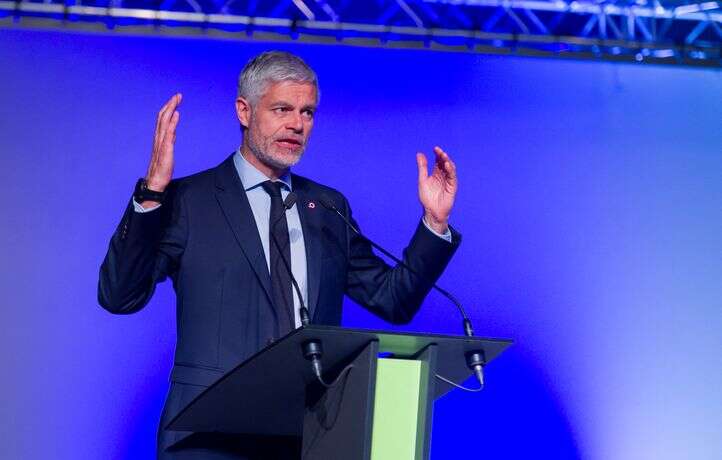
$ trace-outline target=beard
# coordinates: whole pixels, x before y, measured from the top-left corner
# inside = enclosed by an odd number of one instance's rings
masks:
[[[248,146],[250,150],[256,157],[260,161],[266,165],[274,169],[281,170],[289,168],[299,162],[305,150],[306,144],[302,144],[298,153],[293,153],[287,150],[274,145],[275,138],[263,138],[259,141],[256,137],[253,132],[249,131],[248,140]]]

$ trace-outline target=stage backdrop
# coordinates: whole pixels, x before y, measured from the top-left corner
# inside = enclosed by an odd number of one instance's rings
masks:
[[[240,144],[233,106],[237,73],[249,57],[268,48],[282,48],[299,54],[319,72],[322,95],[311,144],[296,171],[346,192],[363,231],[399,254],[422,215],[416,196],[415,152],[442,145],[457,162],[461,186],[451,222],[463,233],[463,244],[440,282],[468,308],[478,335],[511,338],[516,344],[487,370],[487,387],[481,394],[451,393],[436,403],[432,453],[434,459],[484,458],[625,459],[717,459],[722,457],[722,79],[719,71],[397,50],[0,30],[0,204],[0,290],[2,297],[0,412],[0,457],[6,459],[152,459],[157,420],[167,388],[174,343],[174,296],[168,283],[160,286],[149,306],[134,316],[112,316],[96,304],[97,270],[137,178],[145,174],[157,110],[174,91],[184,93],[176,150],[178,177],[217,165]],[[398,330],[462,333],[457,310],[439,295],[431,294],[413,323]],[[354,327],[391,328],[352,303],[346,303],[343,324]]]

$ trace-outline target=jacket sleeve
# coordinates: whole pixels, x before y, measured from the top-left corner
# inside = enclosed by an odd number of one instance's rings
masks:
[[[178,184],[172,182],[169,187],[166,199],[160,208],[146,213],[135,212],[132,199],[128,203],[121,221],[111,239],[108,250],[100,269],[98,288],[98,301],[101,306],[112,313],[121,314],[133,313],[143,308],[151,298],[157,283],[175,274],[185,247],[188,229],[187,216]]]
[[[346,292],[348,296],[377,315],[394,324],[404,324],[410,322],[420,307],[427,294],[443,272],[460,243],[461,235],[450,226],[453,241],[449,242],[432,233],[421,220],[410,242],[403,252],[402,259],[416,274],[399,264],[392,268],[373,252],[368,241],[347,228],[348,254],[348,266]],[[353,218],[348,203],[344,200],[345,214],[358,230],[358,225]]]

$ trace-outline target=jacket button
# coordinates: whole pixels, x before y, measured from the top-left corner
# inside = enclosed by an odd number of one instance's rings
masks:
[[[268,337],[266,344],[267,342],[267,346],[269,346],[273,344],[274,340],[273,336],[272,338],[271,336],[269,339]]]

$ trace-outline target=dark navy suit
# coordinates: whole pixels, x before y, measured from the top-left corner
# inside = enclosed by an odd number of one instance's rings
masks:
[[[158,453],[161,458],[245,458],[242,454],[194,457],[164,451],[186,437],[188,433],[166,431],[161,428],[182,408],[226,371],[231,369],[278,337],[278,319],[272,306],[271,281],[260,239],[251,209],[231,156],[217,167],[170,183],[166,200],[159,210],[147,213],[135,213],[131,200],[112,239],[100,272],[98,294],[100,305],[114,313],[134,313],[149,301],[157,282],[172,278],[177,299],[177,343],[169,393],[160,422]],[[373,253],[369,244],[349,230],[340,218],[320,205],[319,197],[325,193],[347,217],[352,218],[348,203],[340,192],[293,174],[293,189],[298,197],[297,203],[306,248],[309,310],[314,324],[340,325],[343,294],[396,325],[411,320],[431,287],[403,268],[391,268]],[[420,223],[404,255],[404,261],[431,281],[439,277],[459,244],[460,235],[452,229],[452,244],[440,238]]]

